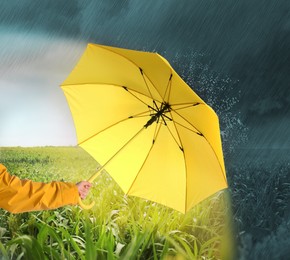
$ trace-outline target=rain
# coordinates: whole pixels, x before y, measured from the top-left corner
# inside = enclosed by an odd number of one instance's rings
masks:
[[[272,252],[267,251],[268,256],[279,257],[269,259],[284,259],[289,251],[281,248],[281,238],[289,230],[290,216],[289,211],[290,188],[280,194],[279,201],[267,201],[273,206],[267,207],[268,213],[264,215],[271,221],[276,216],[276,223],[270,228],[265,219],[250,220],[247,215],[254,214],[252,208],[254,202],[242,204],[239,192],[242,188],[237,183],[244,182],[254,194],[258,194],[259,185],[246,181],[254,176],[254,180],[267,180],[264,174],[275,174],[275,184],[268,182],[277,188],[278,194],[285,182],[290,184],[289,166],[290,142],[290,2],[286,0],[273,1],[265,0],[209,0],[205,1],[149,0],[99,0],[95,1],[63,0],[54,1],[14,0],[0,2],[0,93],[1,97],[0,114],[2,123],[0,129],[0,146],[11,146],[55,145],[60,139],[66,141],[61,145],[75,145],[75,138],[69,111],[61,107],[64,100],[60,90],[52,90],[61,84],[80,56],[87,43],[91,42],[124,48],[156,52],[162,54],[172,65],[179,74],[201,98],[213,108],[219,116],[226,168],[233,202],[234,220],[237,224],[237,237],[240,259],[260,259],[264,256],[262,251],[272,243]],[[41,126],[44,115],[50,123],[50,133],[56,136],[43,137]],[[29,127],[34,127],[33,133],[36,142],[21,143],[21,136],[28,136],[32,131]],[[23,124],[30,119],[35,122],[20,129],[16,124]],[[32,119],[26,114],[21,114],[21,110],[30,114],[35,111]],[[255,195],[255,200],[264,200],[260,195]],[[54,105],[47,100],[47,96],[54,100]],[[29,97],[24,95],[30,91],[34,93]],[[245,213],[238,215],[242,207]]]

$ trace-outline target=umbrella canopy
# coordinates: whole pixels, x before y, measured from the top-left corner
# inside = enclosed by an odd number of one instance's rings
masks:
[[[184,82],[165,59],[157,53],[151,53],[93,44],[88,44],[87,48],[76,66],[61,86],[69,104],[74,121],[77,134],[78,144],[97,160],[107,171],[120,186],[126,194],[141,197],[171,207],[183,213],[202,200],[227,186],[220,134],[218,118],[214,111]],[[94,179],[93,175],[90,181]]]

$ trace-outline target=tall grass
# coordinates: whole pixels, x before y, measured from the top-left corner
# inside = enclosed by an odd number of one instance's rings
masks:
[[[199,204],[185,215],[158,204],[138,198],[124,195],[118,186],[107,173],[103,172],[94,185],[89,200],[93,200],[97,203],[92,210],[85,211],[76,206],[69,206],[56,210],[13,215],[1,209],[0,214],[0,256],[4,259],[231,259],[231,249],[233,248],[230,225],[230,210],[228,194],[225,190],[218,193]],[[8,168],[10,172],[22,178],[27,178],[37,181],[65,180],[75,182],[87,178],[94,173],[99,164],[81,149],[76,147],[43,147],[41,148],[0,148],[0,161]]]
[[[231,196],[233,204],[233,214],[235,227],[238,237],[237,241],[239,250],[239,259],[244,260],[258,260],[262,259],[277,260],[289,259],[290,251],[290,240],[289,236],[290,230],[290,165],[288,161],[272,162],[267,162],[267,157],[262,160],[252,160],[237,166],[230,167],[229,171],[231,172],[229,182],[231,189]]]

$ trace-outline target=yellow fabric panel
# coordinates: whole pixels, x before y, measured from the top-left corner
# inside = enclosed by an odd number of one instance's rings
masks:
[[[137,173],[137,176],[128,193],[130,195],[136,196],[157,202],[185,213],[186,183],[186,176],[183,152],[180,149],[174,140],[166,127],[162,125],[152,148],[148,154],[148,157],[139,173]]]
[[[72,113],[76,129],[78,139],[78,143],[81,143],[89,138],[90,138],[107,128],[123,120],[127,120],[130,116],[134,116],[139,114],[143,115],[143,113],[149,115],[149,110],[146,104],[153,102],[145,96],[134,93],[139,99],[135,97],[123,88],[118,86],[108,85],[95,85],[89,84],[87,85],[65,86],[62,87],[64,91]],[[139,125],[140,130],[144,125]],[[138,99],[144,100],[145,104]],[[149,118],[144,120],[145,124]]]
[[[177,133],[176,123],[174,122],[168,121],[166,118],[167,129],[171,135],[170,139],[171,137],[177,144],[175,145],[178,145],[181,149],[182,147],[182,140],[180,140],[180,136],[178,132]],[[170,114],[167,115],[171,118],[173,116]]]
[[[145,83],[141,73],[138,66],[137,66],[131,61],[121,55],[116,55],[116,53],[108,49],[101,46],[97,46],[89,44],[86,50],[78,63],[66,80],[62,84],[62,86],[68,85],[83,84],[101,84],[103,83],[112,85],[125,86],[132,90],[136,91],[147,96],[151,96]],[[150,89],[155,92],[153,92],[154,98],[160,100],[160,96],[157,91]],[[127,75],[130,74],[130,77]],[[152,56],[151,54],[148,56]]]
[[[149,128],[147,129],[143,128],[144,122],[144,118],[139,118],[137,119],[130,119],[114,126],[99,134],[81,145],[85,150],[89,153],[102,165],[111,160],[105,168],[119,185],[125,193],[127,192],[135,178],[136,174],[142,166],[143,163],[152,145],[154,133],[154,128]]]
[[[170,104],[189,103],[196,103],[194,102],[204,103],[204,101],[187,85],[179,76],[175,71],[173,74],[172,81],[172,85],[170,93],[169,102]]]
[[[210,107],[205,104],[200,104],[202,105],[193,106],[178,110],[176,112],[172,111],[172,116],[175,121],[179,121],[183,124],[185,124],[185,121],[189,123],[198,131],[202,133],[214,151],[222,168],[225,179],[226,177],[223,156],[221,140],[219,128],[219,123],[218,118],[214,111]]]
[[[160,55],[158,55],[165,65],[171,68],[171,72],[172,74],[170,94],[165,100],[166,101],[173,105],[173,104],[194,103],[196,102],[203,103],[205,102],[183,81],[183,80],[174,70],[170,64],[165,58]]]
[[[161,60],[158,54],[149,52],[130,50],[126,49],[107,46],[92,44],[87,45],[96,48],[103,48],[122,57],[128,61],[126,62],[134,63],[137,68],[141,67],[144,73],[148,78],[154,87],[157,89],[161,96],[163,96],[171,73],[171,68]],[[124,75],[132,72],[130,71],[123,69]],[[130,76],[131,78],[131,73]]]
[[[185,128],[181,126],[177,126],[177,130],[182,140],[184,151],[184,157],[186,168],[186,184],[187,182],[186,192],[187,196],[186,201],[186,209],[190,209],[191,207],[195,205],[202,200],[218,191],[227,187],[227,183],[224,174],[223,170],[217,157],[211,146],[204,137],[200,136],[192,131]]]
[[[78,192],[76,185],[72,183],[56,182],[52,182],[47,184],[39,182],[33,182],[30,180],[21,180],[15,176],[11,176],[4,165],[0,164],[0,207],[4,209],[13,213],[17,213],[42,210],[53,209],[67,205],[76,205],[79,197]]]

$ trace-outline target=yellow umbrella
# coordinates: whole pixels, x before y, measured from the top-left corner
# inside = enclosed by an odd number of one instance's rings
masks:
[[[218,191],[227,187],[226,177],[220,135],[218,118],[214,111],[183,81],[164,58],[158,54],[118,48],[93,44],[88,44],[87,48],[76,66],[61,86],[66,96],[74,120],[79,145],[97,160],[102,166],[100,170],[88,180],[91,182],[96,178],[101,170],[105,168],[126,194],[141,197],[170,207],[184,213],[199,202]]]

